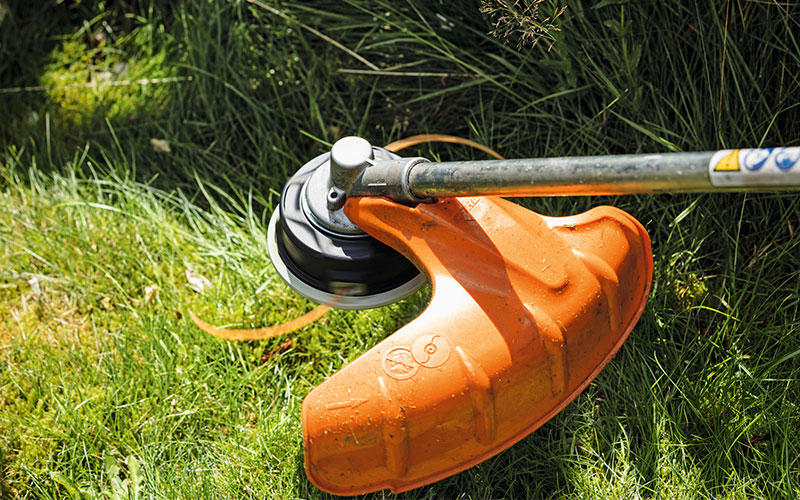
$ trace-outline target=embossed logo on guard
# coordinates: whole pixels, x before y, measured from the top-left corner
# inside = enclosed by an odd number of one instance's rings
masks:
[[[443,335],[434,334],[432,335],[424,335],[416,339],[412,345],[411,352],[414,358],[421,366],[429,368],[435,368],[445,363],[449,357],[450,351],[450,344]]]
[[[406,347],[395,347],[385,354],[383,361],[383,368],[386,374],[395,379],[400,380],[407,379],[415,375],[419,368],[412,355],[411,351]]]

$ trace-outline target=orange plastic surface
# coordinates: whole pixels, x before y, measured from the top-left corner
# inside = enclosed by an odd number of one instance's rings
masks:
[[[348,200],[345,213],[364,230],[405,255],[432,278],[434,292],[430,305],[423,314],[312,390],[303,403],[302,416],[307,477],[319,488],[340,495],[354,495],[388,488],[398,492],[428,484],[470,467],[506,449],[546,422],[578,395],[618,350],[642,313],[649,292],[653,267],[649,236],[639,222],[621,210],[603,206],[577,216],[560,218],[545,217],[498,197],[453,198],[409,208],[381,198],[356,198]]]

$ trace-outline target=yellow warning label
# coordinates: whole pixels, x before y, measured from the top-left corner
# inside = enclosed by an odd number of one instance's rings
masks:
[[[723,171],[739,171],[739,151],[741,150],[736,149],[726,155],[719,160],[713,169],[713,170],[718,172]]]

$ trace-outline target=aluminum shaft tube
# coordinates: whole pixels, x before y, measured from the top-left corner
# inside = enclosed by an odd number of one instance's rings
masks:
[[[385,196],[408,203],[434,198],[445,197],[493,195],[504,196],[565,196],[709,192],[722,191],[777,191],[800,190],[800,147],[788,147],[663,154],[579,157],[453,162],[429,162],[422,159],[405,159],[393,162],[377,161],[364,172],[351,189],[349,196]]]
[[[584,195],[650,193],[682,191],[689,192],[705,191],[711,189],[708,173],[708,165],[713,153],[680,153],[678,154],[606,156],[562,158],[430,163],[419,163],[410,170],[408,180],[409,189],[416,197],[425,198],[476,195],[525,196]]]

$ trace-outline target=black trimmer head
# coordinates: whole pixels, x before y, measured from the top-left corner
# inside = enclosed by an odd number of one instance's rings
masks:
[[[382,148],[372,147],[365,140],[353,137],[338,141],[331,152],[320,155],[303,166],[287,183],[283,190],[279,208],[274,213],[270,222],[268,236],[269,254],[278,273],[295,291],[313,301],[344,309],[364,309],[377,307],[398,301],[420,288],[427,279],[405,257],[365,233],[349,220],[343,212],[345,194],[338,186],[348,183],[348,179],[331,179],[331,162],[335,161],[338,167],[334,176],[341,176],[341,172],[357,171],[373,159],[395,159],[399,157]]]

